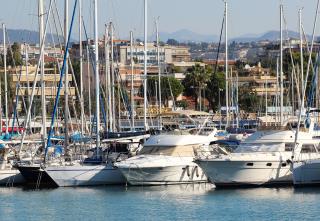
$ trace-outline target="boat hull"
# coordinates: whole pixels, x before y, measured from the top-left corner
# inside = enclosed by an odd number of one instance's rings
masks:
[[[2,186],[9,185],[13,185],[18,184],[16,185],[22,184],[26,181],[25,180],[19,171],[20,170],[14,169],[1,169],[0,172],[0,185]]]
[[[50,167],[44,168],[49,177],[60,187],[86,186],[110,185],[115,184],[125,184],[125,178],[120,171],[112,166],[106,165],[76,165],[72,166]]]
[[[127,168],[120,168],[121,171],[126,178],[127,182],[131,185],[167,185],[180,184],[197,183],[201,183],[208,182],[208,180],[204,173],[200,167],[193,163],[182,165],[169,166],[159,167],[142,167],[134,166]]]
[[[299,186],[316,185],[320,185],[320,160],[307,160],[309,161],[297,162],[299,163],[294,163],[293,170],[293,181],[295,186]]]
[[[41,167],[40,169],[40,165],[32,165],[28,166],[22,165],[24,166],[17,166],[18,169],[25,180],[26,181],[26,185],[30,186],[41,187],[57,187],[57,185],[47,174]]]
[[[290,169],[290,165],[285,162],[275,161],[250,161],[250,165],[247,161],[215,161],[197,160],[196,163],[201,167],[211,183],[212,183],[217,187],[224,187],[257,186],[280,185],[292,185],[293,181],[292,176]]]

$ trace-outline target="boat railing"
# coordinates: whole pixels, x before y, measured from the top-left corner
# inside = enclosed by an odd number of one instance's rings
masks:
[[[205,159],[214,158],[218,158],[222,155],[228,155],[232,152],[230,148],[230,150],[228,150],[224,147],[221,146],[217,144],[212,144],[214,145],[207,145],[196,148],[194,148],[194,153],[195,159]]]

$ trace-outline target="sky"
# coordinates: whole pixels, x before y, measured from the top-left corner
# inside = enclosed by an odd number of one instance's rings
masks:
[[[315,16],[317,0],[228,0],[229,10],[229,38],[250,34],[261,34],[271,30],[279,30],[279,5],[281,1],[284,5],[284,12],[287,23],[287,29],[292,30],[298,30],[298,9],[303,7],[303,24],[307,33],[311,34]],[[154,21],[159,16],[159,27],[161,32],[172,32],[185,29],[201,34],[212,34],[219,35],[224,11],[224,2],[221,0],[148,0],[148,4],[149,36],[155,33]],[[101,36],[104,31],[104,24],[113,21],[115,28],[115,33],[117,37],[128,38],[130,30],[134,30],[135,36],[143,36],[143,0],[98,0],[98,8],[99,32]],[[8,29],[22,29],[37,30],[37,4],[38,0],[0,0],[0,21],[6,23]],[[92,33],[93,21],[92,17],[93,7],[93,0],[82,0],[83,4],[83,11],[85,23],[90,33]],[[63,10],[64,0],[56,0],[60,11],[61,16],[63,16]],[[69,0],[70,6],[70,15],[75,0]],[[44,0],[47,8],[50,0]],[[320,24],[316,34],[320,35]],[[77,30],[74,30],[74,36]]]

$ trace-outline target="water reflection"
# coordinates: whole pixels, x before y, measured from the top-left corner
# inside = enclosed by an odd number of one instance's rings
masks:
[[[0,188],[0,220],[107,220],[213,220],[235,220],[239,218],[243,220],[263,220],[289,220],[293,217],[298,220],[316,217],[320,208],[320,188],[264,188],[242,189],[216,189],[210,184],[195,184],[191,185],[151,186],[134,187],[130,186],[113,186],[49,189],[33,190],[21,188]]]

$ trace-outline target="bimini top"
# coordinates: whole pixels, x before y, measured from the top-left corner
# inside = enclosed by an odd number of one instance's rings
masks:
[[[210,137],[208,136],[194,135],[174,135],[168,134],[166,135],[160,135],[152,136],[148,139],[144,145],[145,146],[171,146],[169,147],[176,146],[198,145],[200,144],[209,145],[210,141]]]

